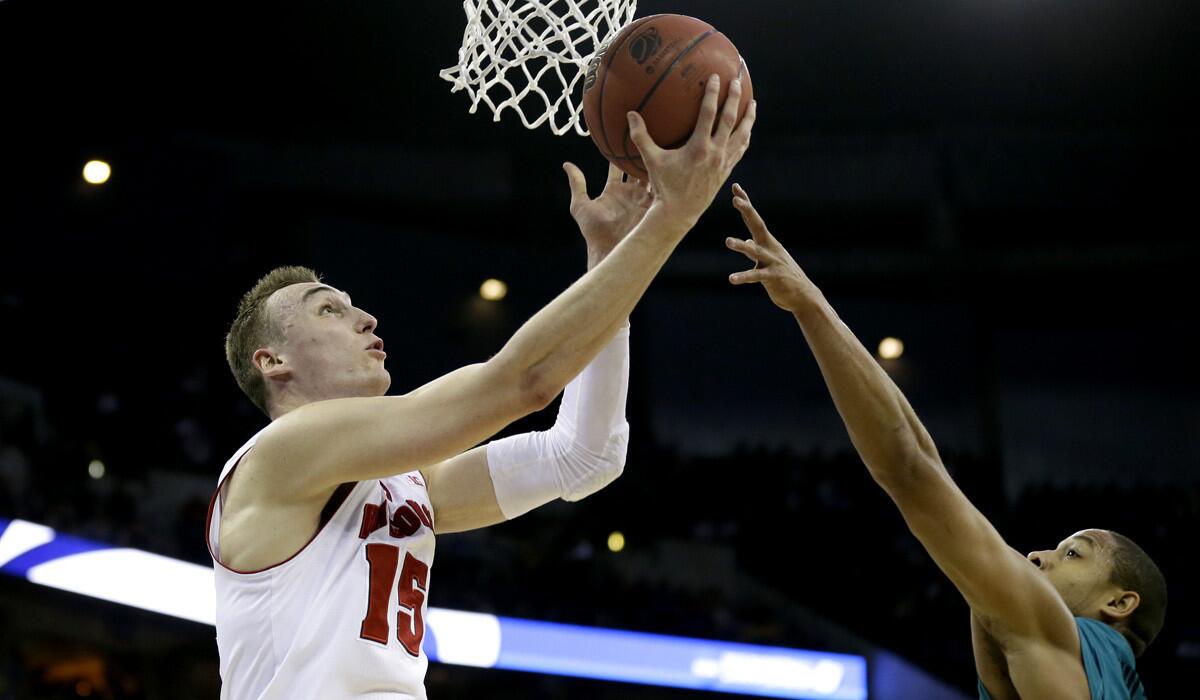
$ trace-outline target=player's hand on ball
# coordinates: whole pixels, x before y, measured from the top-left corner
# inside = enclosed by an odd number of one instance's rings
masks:
[[[756,116],[756,102],[752,102],[739,125],[737,118],[741,95],[741,81],[732,82],[724,107],[719,109],[720,79],[715,75],[709,79],[697,124],[688,142],[681,148],[670,150],[661,149],[648,134],[644,120],[635,112],[630,112],[630,135],[641,155],[657,198],[656,207],[660,206],[673,218],[689,226],[693,226],[713,200],[720,188],[747,150]]]
[[[740,214],[752,237],[746,240],[730,237],[726,239],[726,245],[729,249],[743,254],[756,264],[753,269],[731,274],[729,280],[733,285],[761,283],[772,300],[780,308],[796,313],[820,301],[822,295],[787,251],[771,233],[741,186],[735,184],[733,204]]]
[[[570,213],[579,226],[587,245],[588,257],[588,269],[594,268],[642,219],[655,199],[647,183],[628,177],[617,166],[609,165],[607,182],[601,195],[594,199],[589,198],[585,176],[577,166],[569,162],[564,164],[564,169],[567,173],[571,191]]]

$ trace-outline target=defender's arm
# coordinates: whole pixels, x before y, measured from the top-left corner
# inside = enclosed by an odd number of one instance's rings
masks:
[[[742,188],[735,187],[735,204],[751,232],[752,240],[727,239],[727,246],[756,261],[756,269],[730,275],[733,284],[762,283],[774,302],[793,314],[811,348],[854,445],[876,482],[885,490],[899,508],[910,529],[980,617],[994,622],[1016,637],[1048,642],[1053,647],[1078,653],[1078,642],[1071,613],[1045,577],[1025,558],[1007,545],[989,521],[973,506],[950,477],[931,438],[900,390],[838,316],[817,288],[769,231]]]

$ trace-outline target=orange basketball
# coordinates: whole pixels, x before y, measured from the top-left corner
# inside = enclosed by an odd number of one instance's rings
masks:
[[[643,117],[649,134],[661,148],[679,148],[688,140],[696,125],[708,78],[714,72],[722,78],[720,105],[724,104],[732,80],[741,76],[743,85],[739,114],[740,121],[753,98],[753,90],[746,64],[735,47],[725,36],[703,21],[683,15],[662,14],[635,20],[602,48],[590,62],[585,79],[583,110],[586,124],[595,143],[605,157],[632,177],[646,180],[648,173],[629,135],[627,112],[636,110]]]

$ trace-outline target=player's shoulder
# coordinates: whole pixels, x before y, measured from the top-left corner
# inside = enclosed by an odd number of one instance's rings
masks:
[[[1102,621],[1078,616],[1076,620],[1081,646],[1081,655],[1089,683],[1094,690],[1093,697],[1105,700],[1144,700],[1146,696],[1136,664],[1136,659],[1128,642],[1120,632]]]
[[[1132,656],[1132,650],[1128,643],[1120,632],[1111,626],[1101,621],[1085,617],[1075,617],[1075,623],[1078,629],[1081,641],[1090,645],[1097,645],[1112,649],[1122,654]]]
[[[1136,670],[1136,659],[1129,643],[1119,631],[1104,622],[1084,617],[1075,617],[1080,643],[1086,662],[1090,657],[1100,662],[1121,668],[1123,672]]]
[[[1025,575],[1029,573],[1018,568],[1007,582],[1013,603],[999,610],[993,610],[989,613],[972,606],[972,614],[983,632],[999,646],[1010,659],[1013,654],[1039,656],[1049,653],[1061,652],[1073,657],[1078,657],[1080,646],[1080,635],[1076,628],[1075,619],[1061,597],[1043,577]]]
[[[303,462],[302,455],[297,454],[297,448],[302,447],[299,439],[303,434],[312,430],[312,422],[307,414],[313,404],[309,404],[278,418],[274,419],[251,437],[234,455],[226,466],[227,472],[235,467],[241,475],[251,473],[267,475],[277,471],[282,472]],[[243,475],[239,480],[245,480]]]
[[[299,477],[306,466],[288,447],[288,425],[275,420],[250,437],[232,456],[223,469],[218,485],[239,506],[274,504],[297,506],[323,503],[335,486],[320,493],[313,494],[299,488],[303,480]]]

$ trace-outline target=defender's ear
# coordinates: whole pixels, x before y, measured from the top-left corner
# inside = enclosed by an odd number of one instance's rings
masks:
[[[1104,615],[1116,621],[1127,619],[1140,606],[1140,597],[1138,593],[1133,591],[1124,591],[1116,590],[1109,598],[1102,609]]]

